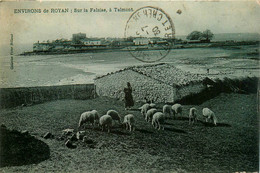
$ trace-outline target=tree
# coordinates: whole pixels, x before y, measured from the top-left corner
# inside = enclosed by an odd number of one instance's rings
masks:
[[[202,32],[198,31],[194,31],[189,34],[186,38],[189,40],[198,40],[206,42],[210,42],[210,41],[213,37],[214,35],[211,31],[207,29],[208,30],[206,30]]]
[[[214,35],[211,31],[207,29],[208,30],[203,31],[202,36],[202,38],[206,40],[206,41],[210,41],[214,36]]]
[[[190,33],[186,38],[189,40],[201,40],[202,37],[202,33],[199,31],[194,31]]]

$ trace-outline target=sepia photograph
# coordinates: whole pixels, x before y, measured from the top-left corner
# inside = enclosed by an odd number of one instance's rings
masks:
[[[86,172],[90,173],[117,172],[149,173],[153,172],[186,173],[259,173],[259,96],[260,58],[259,54],[260,30],[260,0],[219,1],[61,1],[0,1],[0,173],[19,172]]]

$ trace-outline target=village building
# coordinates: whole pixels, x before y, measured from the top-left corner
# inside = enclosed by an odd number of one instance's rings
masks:
[[[137,45],[148,45],[150,40],[151,39],[147,38],[139,37],[141,38],[137,38],[133,39],[134,44]]]
[[[122,70],[111,73],[95,78],[94,82],[97,95],[102,96],[106,96],[123,100],[124,98],[124,94],[123,90],[126,86],[127,81],[128,83],[129,81],[133,89],[133,97],[135,101],[147,101],[147,100],[155,102],[160,103],[174,102],[186,96],[193,94],[199,93],[207,87],[203,82],[205,77],[187,72],[181,70],[170,64],[160,63],[162,64],[157,64],[141,66],[135,66],[126,68]]]
[[[37,51],[35,52],[40,51],[48,51],[53,47],[52,43],[41,43],[37,42],[39,43],[34,43],[33,46],[33,51]]]
[[[82,44],[90,46],[97,46],[101,45],[101,40],[95,39],[84,39],[80,41]]]
[[[80,42],[78,41],[82,40],[86,38],[86,34],[84,33],[75,33],[77,34],[73,34],[72,37],[72,42],[75,43]]]

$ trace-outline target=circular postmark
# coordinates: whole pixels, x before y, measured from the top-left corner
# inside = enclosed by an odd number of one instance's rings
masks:
[[[156,7],[149,6],[143,7],[136,10],[130,17],[127,22],[125,29],[125,38],[128,40],[133,42],[133,45],[127,47],[132,56],[141,61],[146,62],[155,62],[160,60],[167,56],[171,49],[174,42],[175,29],[173,23],[171,19],[162,9]]]

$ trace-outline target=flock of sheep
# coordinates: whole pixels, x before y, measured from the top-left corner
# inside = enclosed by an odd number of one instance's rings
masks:
[[[135,127],[135,116],[132,114],[128,114],[124,116],[123,122],[121,121],[121,117],[117,111],[113,110],[108,110],[106,114],[100,117],[99,116],[98,112],[95,110],[91,110],[93,111],[88,111],[81,114],[79,122],[78,128],[82,128],[81,127],[88,122],[91,123],[94,128],[94,124],[96,124],[100,127],[101,127],[103,132],[106,127],[109,133],[110,132],[113,122],[114,121],[118,121],[119,124],[123,124],[125,126],[126,130],[133,131],[134,131]],[[150,103],[147,103],[140,107],[141,113],[147,122],[151,122],[152,126],[156,129],[160,130],[161,128],[163,131],[164,127],[163,126],[165,119],[172,117],[175,119],[176,115],[180,114],[181,117],[182,115],[182,105],[180,104],[168,105],[164,105],[161,113],[160,111],[156,109],[156,105],[154,103],[148,104]],[[203,108],[202,113],[203,117],[204,117],[206,122],[212,121],[213,125],[217,125],[217,119],[214,112],[208,108]],[[198,116],[197,112],[198,112],[196,108],[192,107],[189,111],[189,124],[192,124],[198,120]]]

